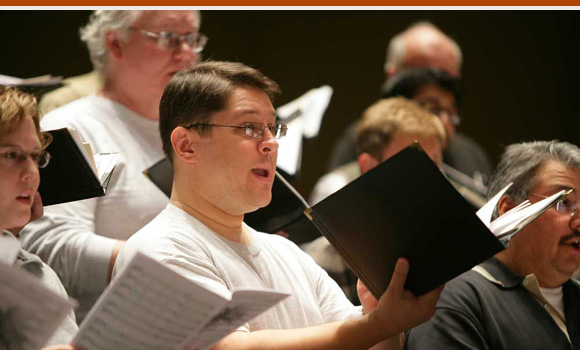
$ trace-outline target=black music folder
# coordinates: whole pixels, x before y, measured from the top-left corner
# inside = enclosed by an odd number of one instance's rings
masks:
[[[91,154],[90,147],[85,146],[80,139],[76,130],[68,128],[46,131],[52,135],[52,141],[46,149],[52,156],[47,167],[40,170],[40,185],[38,190],[45,206],[96,197],[104,196],[114,169],[119,158],[119,153]]]
[[[351,268],[377,299],[386,291],[398,257],[406,257],[411,264],[405,287],[417,296],[426,293],[468,270],[502,250],[503,246],[476,215],[471,205],[457,192],[417,143],[392,157],[304,212],[342,256]]]

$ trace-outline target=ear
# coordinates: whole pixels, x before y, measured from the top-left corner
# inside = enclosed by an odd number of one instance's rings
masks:
[[[105,35],[105,42],[109,52],[112,56],[115,61],[121,58],[123,53],[124,42],[117,31],[108,31]]]
[[[514,200],[508,196],[503,195],[498,204],[498,213],[500,216],[502,215],[516,206]]]
[[[359,166],[361,170],[362,175],[375,167],[380,163],[378,160],[368,153],[363,153],[359,155],[358,160]]]
[[[171,140],[172,146],[174,153],[174,160],[179,159],[184,162],[188,163],[192,163],[196,161],[197,155],[195,151],[196,146],[196,142],[199,137],[198,133],[189,132],[189,130],[180,126],[175,128],[171,134]]]

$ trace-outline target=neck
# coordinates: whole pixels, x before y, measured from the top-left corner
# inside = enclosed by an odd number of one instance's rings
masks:
[[[244,215],[233,215],[228,213],[214,204],[210,201],[202,196],[195,190],[195,186],[187,184],[181,184],[174,179],[172,194],[170,200],[171,203],[194,217],[208,227],[214,232],[231,241],[249,244],[251,243],[251,236],[248,231],[244,228],[243,221]]]
[[[142,87],[135,88],[129,85],[122,83],[123,79],[107,78],[103,88],[98,94],[103,97],[114,101],[123,105],[134,112],[138,115],[151,120],[159,120],[159,106],[161,98],[161,94],[156,91]],[[126,81],[130,81],[130,79],[125,79]]]
[[[522,276],[526,276],[532,274],[536,276],[539,286],[545,288],[555,288],[560,286],[566,282],[571,276],[564,276],[549,270],[544,266],[538,266],[533,262],[538,260],[536,259],[526,259],[520,255],[519,256],[512,250],[508,248],[494,256],[514,272]]]

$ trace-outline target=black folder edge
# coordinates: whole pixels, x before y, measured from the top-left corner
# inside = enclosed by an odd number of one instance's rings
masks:
[[[95,174],[90,164],[88,164],[84,156],[66,127],[59,129],[46,131],[54,136],[51,144],[47,147],[47,151],[53,155],[53,160],[49,163],[48,167],[40,170],[41,182],[39,189],[41,194],[44,206],[47,206],[96,197],[104,196],[106,191]],[[57,142],[62,142],[61,146],[65,148],[68,153],[74,157],[76,165],[82,167],[88,185],[81,188],[50,190],[50,183],[42,180],[49,178],[46,174],[56,168],[50,168],[51,164],[54,166],[58,160],[59,152],[51,152],[51,147],[55,146]],[[113,172],[112,170],[106,183],[107,186]],[[58,169],[67,168],[66,166]]]

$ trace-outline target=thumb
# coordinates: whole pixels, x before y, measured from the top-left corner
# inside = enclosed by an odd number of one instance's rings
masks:
[[[393,294],[398,297],[402,295],[404,287],[405,282],[408,274],[409,268],[409,261],[405,258],[399,258],[395,266],[388,289],[389,293]]]

